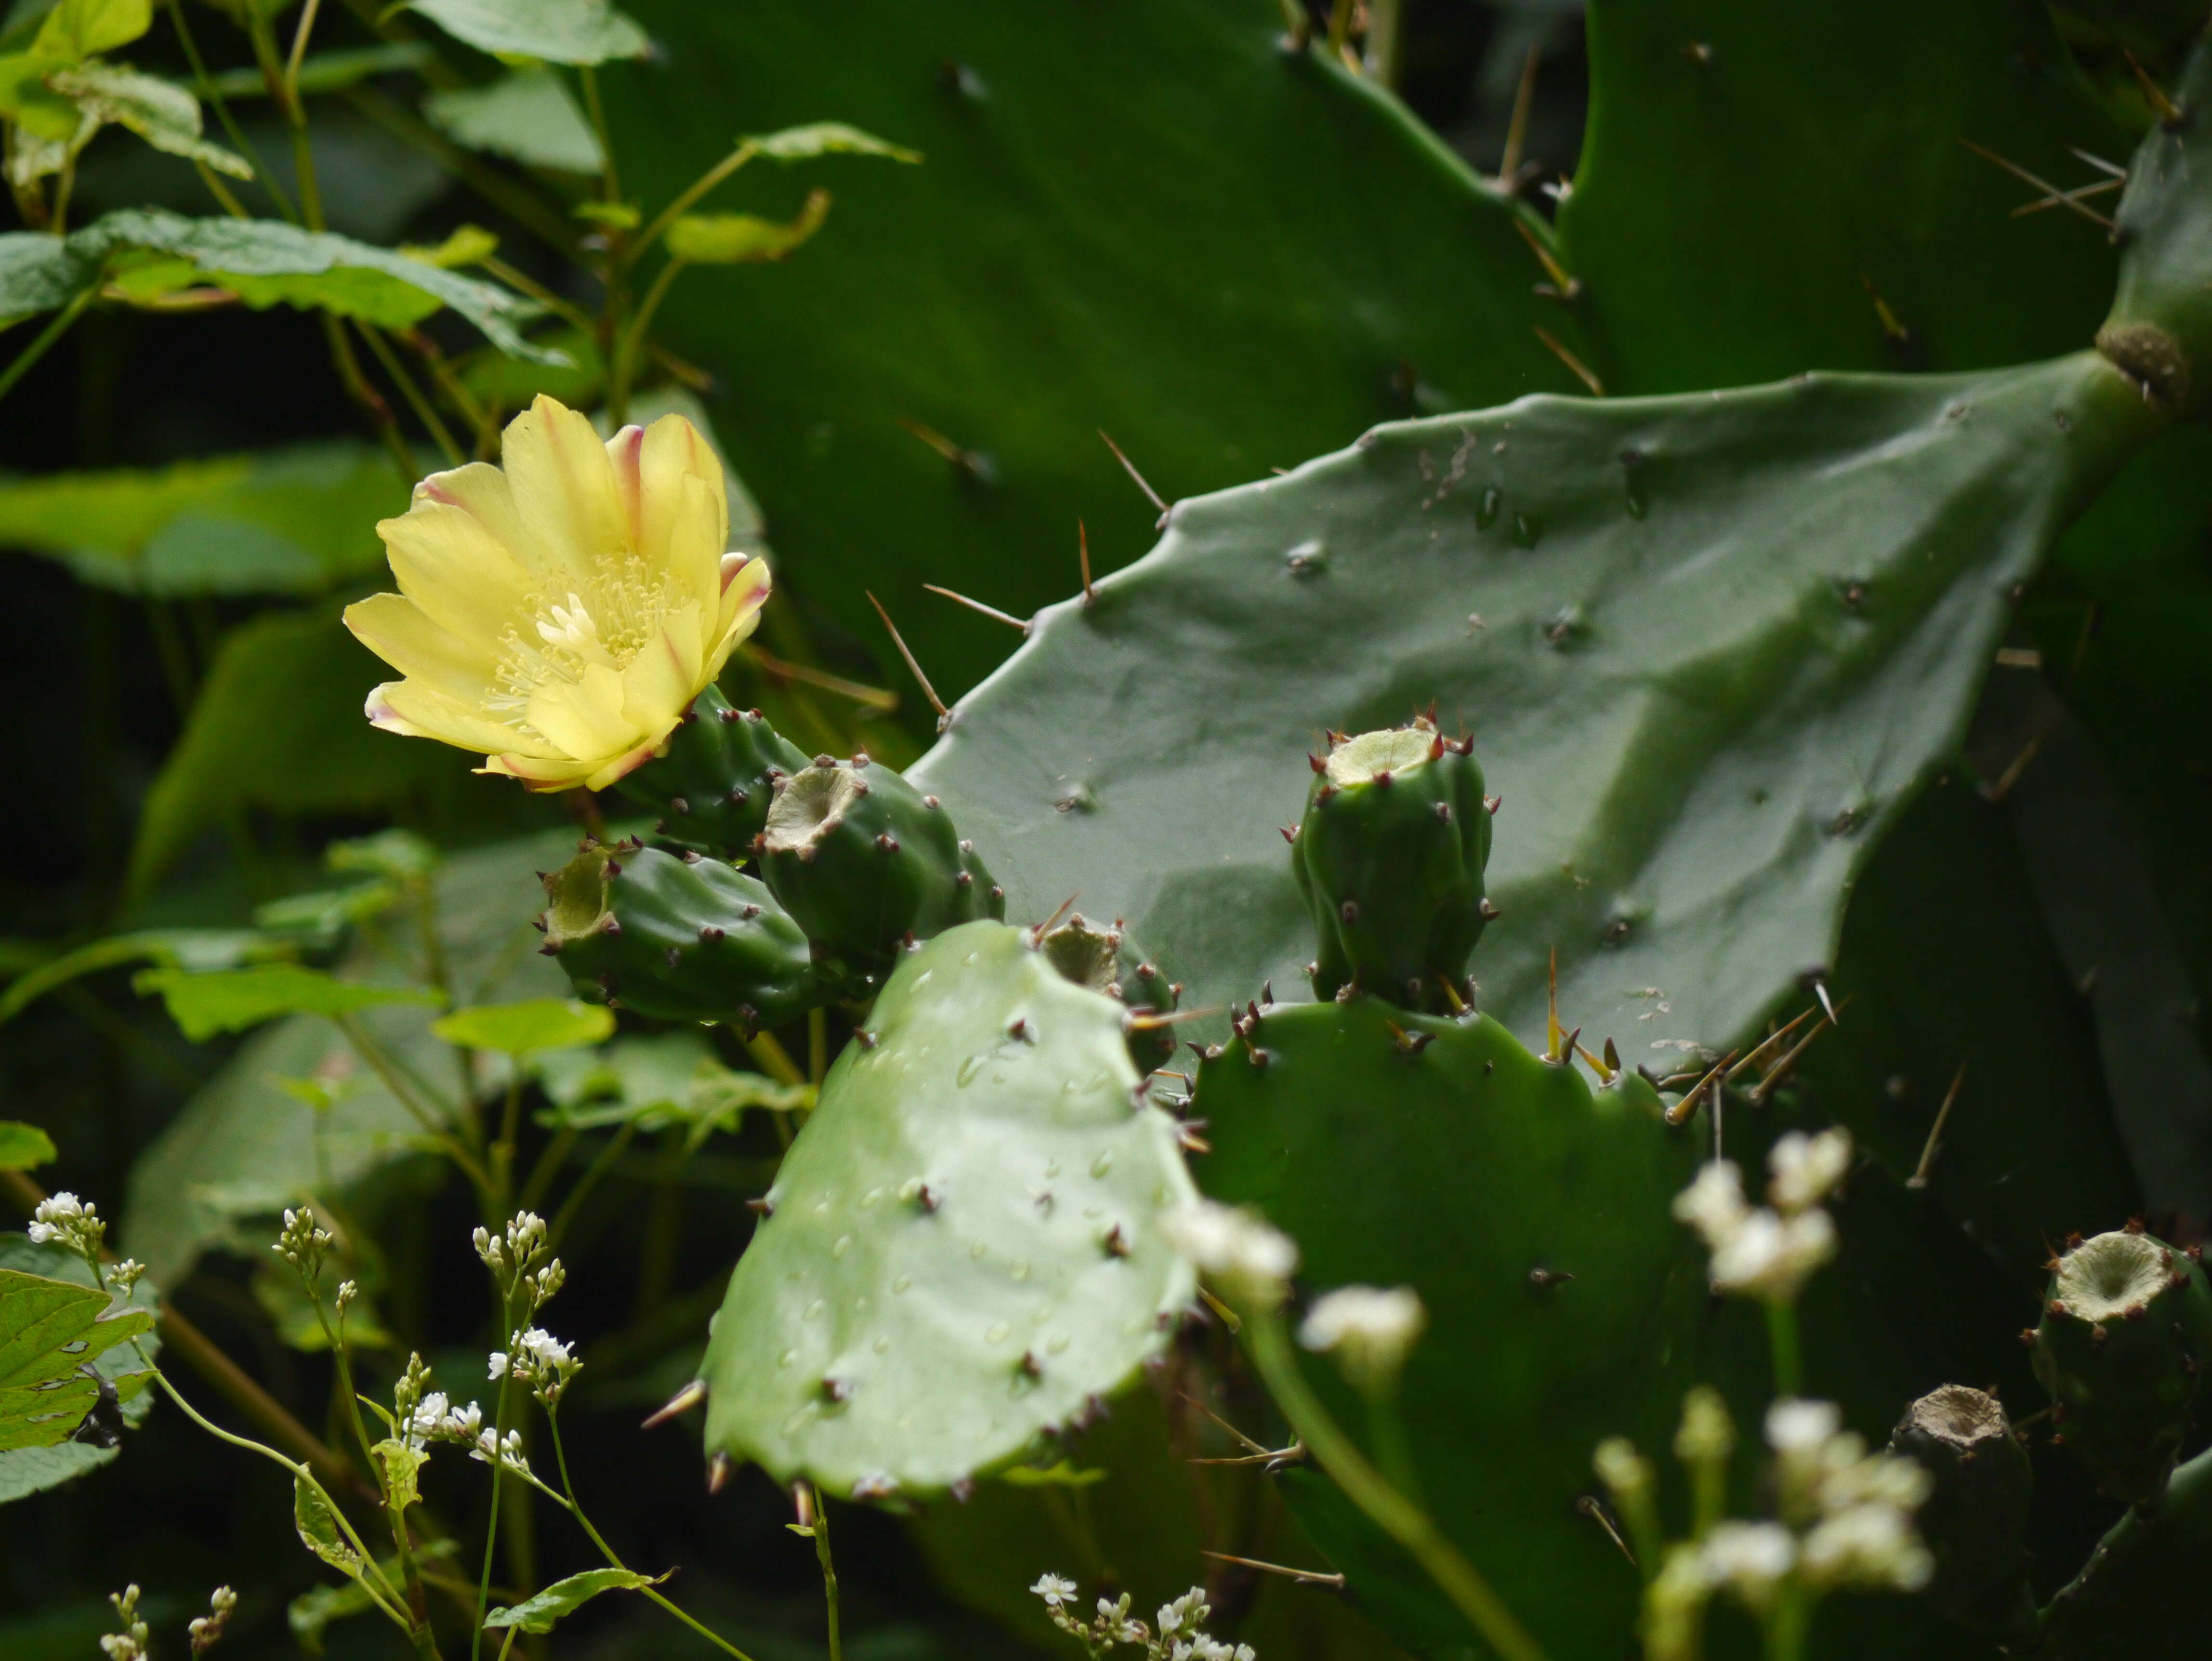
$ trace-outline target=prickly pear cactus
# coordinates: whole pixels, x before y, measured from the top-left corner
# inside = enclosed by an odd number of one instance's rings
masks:
[[[606,846],[592,842],[567,865],[543,879],[551,903],[542,915],[546,952],[557,957],[580,991],[658,1019],[733,1023],[747,1031],[780,1025],[837,995],[839,986],[817,971],[807,938],[763,885],[726,863],[690,854],[681,857],[633,843]]]
[[[890,768],[872,765],[864,754],[845,763],[818,756],[811,765],[779,782],[757,848],[765,880],[822,953],[842,959],[865,976],[888,974],[902,946],[963,922],[1004,916],[1004,894],[933,795],[924,795]]]
[[[1168,983],[1158,968],[1137,952],[1121,924],[1101,925],[1076,912],[1040,934],[1039,948],[1066,979],[1114,998],[1140,1014],[1164,1016],[1176,1010],[1181,989]],[[1146,1072],[1164,1065],[1176,1051],[1172,1026],[1131,1024],[1128,1030],[1131,1053]]]
[[[1332,733],[1327,757],[1310,757],[1316,776],[1291,844],[1293,873],[1312,912],[1319,946],[1312,977],[1316,995],[1328,999],[1348,986],[1413,1008],[1438,1011],[1472,1001],[1463,984],[1469,958],[1494,908],[1484,895],[1483,879],[1492,834],[1480,770],[1472,757],[1472,739],[1449,740],[1426,718],[1347,739]]]
[[[1111,998],[1064,978],[1028,931],[982,921],[949,930],[902,958],[854,1042],[838,1060],[767,1197],[770,1213],[736,1270],[707,1352],[708,1449],[763,1464],[779,1481],[805,1475],[836,1494],[927,1497],[1051,1446],[1158,1349],[1194,1290],[1191,1270],[1164,1238],[1158,1219],[1195,1197],[1168,1116],[1148,1103],[1123,1037],[1127,1012]]]
[[[623,794],[656,815],[655,835],[670,843],[734,861],[747,857],[766,822],[775,782],[805,768],[809,759],[775,731],[758,710],[738,710],[710,685],[670,736],[664,753],[624,777],[617,786]]]
[[[2024,1546],[2034,1483],[2030,1460],[1996,1396],[1971,1387],[1948,1384],[1911,1403],[1892,1435],[1889,1451],[1911,1457],[1929,1473],[1934,1491],[1916,1515],[1916,1524],[1936,1557],[1936,1572],[1928,1591],[1930,1602],[1961,1625],[2017,1640],[2032,1640],[2036,1629],[2036,1608],[2028,1578],[2031,1559]]]
[[[1536,1057],[1491,1017],[1434,1018],[1360,995],[1344,1002],[1260,1007],[1199,1071],[1195,1105],[1214,1147],[1200,1172],[1209,1195],[1256,1206],[1298,1241],[1311,1285],[1413,1286],[1431,1321],[1407,1366],[1400,1402],[1425,1503],[1492,1584],[1513,1589],[1514,1609],[1554,1656],[1613,1655],[1635,1620],[1638,1578],[1577,1500],[1590,1488],[1589,1450],[1610,1433],[1665,1440],[1686,1386],[1706,1285],[1701,1254],[1668,1212],[1702,1153],[1694,1133],[1665,1124],[1656,1092],[1632,1071],[1594,1091],[1576,1067]],[[1423,1635],[1359,1570],[1375,1556],[1324,1485],[1303,1474],[1288,1486],[1294,1510],[1376,1615],[1409,1642]],[[1324,1366],[1310,1376],[1346,1424],[1364,1422],[1362,1402]]]
[[[2052,1399],[2058,1433],[2079,1455],[2106,1494],[2130,1503],[2155,1502],[2163,1493],[2177,1457],[2208,1360],[2212,1360],[2212,1298],[2194,1254],[2185,1254],[2142,1231],[2138,1224],[2074,1244],[2056,1262],[2043,1318],[2033,1334],[2034,1368]]]

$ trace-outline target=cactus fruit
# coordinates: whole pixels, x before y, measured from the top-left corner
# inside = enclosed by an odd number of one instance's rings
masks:
[[[1936,1569],[1927,1595],[1948,1616],[1971,1628],[2018,1640],[2033,1639],[2037,1609],[2028,1579],[2030,1558],[2024,1543],[2034,1483],[2031,1463],[1997,1398],[1978,1389],[1948,1384],[1911,1402],[1893,1433],[1888,1450],[1919,1463],[1933,1482],[1933,1493],[1916,1515],[1916,1526],[1936,1557]]]
[[[622,778],[616,788],[657,816],[656,835],[671,843],[733,861],[746,857],[766,821],[775,781],[805,769],[808,758],[781,736],[757,710],[738,710],[709,685],[668,738],[662,753]]]
[[[1455,1019],[1407,1013],[1376,998],[1248,1009],[1237,1037],[1200,1065],[1195,1104],[1214,1150],[1200,1165],[1206,1191],[1224,1202],[1254,1204],[1298,1242],[1310,1285],[1413,1286],[1431,1323],[1407,1363],[1398,1403],[1431,1514],[1494,1585],[1511,1588],[1515,1610],[1553,1656],[1611,1655],[1636,1618],[1637,1576],[1578,1500],[1589,1490],[1589,1450],[1612,1434],[1662,1445],[1694,1370],[1707,1283],[1703,1254],[1668,1208],[1694,1173],[1705,1138],[1667,1125],[1656,1091],[1632,1070],[1594,1090],[1576,1064],[1544,1062],[1486,1015]],[[1439,1628],[1474,1640],[1437,1595],[1382,1582],[1389,1544],[1308,1475],[1285,1478],[1292,1508],[1350,1579],[1347,1589],[1401,1640],[1431,1654],[1461,1652],[1433,1640]],[[1364,1423],[1365,1403],[1323,1362],[1308,1378],[1344,1424]]]
[[[1065,978],[1119,1000],[1135,1014],[1170,1014],[1179,1003],[1179,989],[1169,983],[1157,967],[1136,953],[1121,924],[1100,925],[1075,912],[1053,927],[1037,931],[1036,946]],[[1130,1051],[1140,1068],[1148,1072],[1171,1060],[1176,1044],[1170,1027],[1130,1025]]]
[[[1157,1224],[1195,1197],[1170,1117],[1146,1100],[1124,1042],[1122,1006],[1061,976],[1027,930],[980,921],[946,931],[902,958],[854,1041],[838,1059],[767,1196],[768,1217],[737,1267],[704,1362],[709,1451],[758,1462],[780,1481],[803,1475],[832,1493],[863,1498],[926,1497],[1056,1445],[1160,1348],[1195,1290],[1192,1273]]]
[[[2075,1244],[2055,1262],[2043,1319],[2033,1330],[2032,1358],[2037,1375],[2051,1396],[2057,1434],[2077,1452],[2106,1494],[2130,1503],[2154,1504],[2165,1491],[2212,1348],[2212,1296],[2197,1260],[2131,1225]]]
[[[841,988],[816,968],[805,936],[763,885],[726,863],[692,854],[681,857],[631,843],[611,847],[588,841],[573,861],[543,879],[550,902],[544,914],[546,952],[556,956],[580,991],[658,1019],[733,1023],[745,1031],[778,1025],[837,995]]]
[[[1428,719],[1418,718],[1407,726],[1346,738],[1333,733],[1327,759],[1311,758],[1317,775],[1291,847],[1293,871],[1312,912],[1319,945],[1313,975],[1316,995],[1332,998],[1349,986],[1414,1009],[1438,1011],[1469,1001],[1462,989],[1469,958],[1493,909],[1483,893],[1492,832],[1481,770],[1471,757],[1472,740],[1447,740]]]
[[[961,922],[1004,916],[1004,894],[933,795],[923,795],[890,768],[872,766],[864,753],[846,763],[823,757],[778,783],[757,849],[766,883],[812,940],[817,954],[840,958],[862,975],[888,974],[902,947]]]

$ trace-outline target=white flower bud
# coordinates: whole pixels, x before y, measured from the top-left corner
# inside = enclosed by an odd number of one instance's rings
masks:
[[[1233,1296],[1273,1308],[1287,1295],[1287,1281],[1297,1266],[1296,1244],[1255,1214],[1206,1200],[1167,1216],[1163,1226],[1171,1244],[1197,1267]]]
[[[1853,1150],[1850,1132],[1838,1126],[1809,1137],[1799,1131],[1787,1132],[1776,1141],[1768,1159],[1772,1176],[1769,1187],[1770,1202],[1787,1216],[1820,1202],[1840,1183],[1850,1170]]]
[[[1426,1325],[1426,1312],[1416,1292],[1407,1286],[1389,1290],[1352,1285],[1332,1291],[1316,1301],[1299,1329],[1300,1342],[1311,1352],[1334,1353],[1349,1379],[1359,1389],[1369,1391],[1394,1385],[1410,1352]]]

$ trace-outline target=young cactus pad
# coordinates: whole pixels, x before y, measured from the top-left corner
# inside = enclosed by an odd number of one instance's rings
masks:
[[[804,1475],[833,1494],[865,1498],[933,1495],[1049,1446],[1158,1351],[1194,1292],[1192,1271],[1162,1234],[1159,1218],[1195,1199],[1169,1116],[1146,1103],[1124,1038],[1122,1006],[1062,977],[1023,929],[983,921],[948,930],[902,958],[857,1037],[835,1064],[767,1199],[770,1212],[737,1268],[706,1354],[708,1449],[758,1462],[781,1482]]]
[[[758,710],[741,710],[731,706],[716,688],[708,686],[671,735],[662,754],[622,778],[616,788],[656,816],[655,834],[669,843],[732,861],[746,858],[764,826],[776,781],[805,769],[809,759],[777,733]]]
[[[1291,846],[1292,869],[1311,910],[1319,946],[1313,977],[1316,994],[1326,999],[1349,985],[1409,1007],[1441,1011],[1463,995],[1467,964],[1492,909],[1482,890],[1492,829],[1471,743],[1449,740],[1426,719],[1333,742],[1326,760],[1315,760],[1317,775]]]
[[[1427,1509],[1554,1657],[1613,1656],[1635,1621],[1639,1579],[1601,1526],[1576,1506],[1591,1488],[1590,1451],[1608,1435],[1663,1446],[1687,1386],[1707,1285],[1703,1252],[1668,1212],[1705,1150],[1702,1134],[1668,1127],[1655,1089],[1632,1071],[1594,1091],[1578,1067],[1534,1057],[1494,1019],[1421,1016],[1358,995],[1346,1001],[1267,1007],[1198,1073],[1195,1103],[1214,1149],[1200,1167],[1206,1191],[1220,1201],[1254,1204],[1298,1242],[1309,1284],[1414,1287],[1431,1322],[1408,1361],[1397,1402]],[[1423,1637],[1467,1629],[1410,1565],[1398,1575],[1390,1543],[1319,1481],[1300,1472],[1285,1479],[1292,1509],[1376,1618],[1419,1653],[1458,1654]],[[1307,1376],[1344,1426],[1366,1426],[1367,1406],[1325,1358],[1313,1360]]]
[[[757,849],[765,880],[823,953],[842,959],[863,973],[889,973],[904,944],[929,937],[958,922],[1003,916],[1003,894],[933,795],[923,795],[890,768],[872,766],[864,754],[846,764],[826,757],[778,783]]]
[[[831,998],[835,990],[817,975],[806,938],[763,885],[724,862],[627,844],[587,843],[568,865],[544,878],[550,903],[543,916],[547,951],[557,957],[578,989],[657,1019],[735,1023],[745,1030],[777,1025]]]
[[[2154,1502],[2165,1490],[2212,1349],[2212,1302],[2203,1271],[2191,1256],[2133,1226],[2097,1235],[2069,1249],[2055,1265],[2043,1319],[2033,1332],[2033,1367],[2052,1399],[2058,1433],[2080,1456],[2106,1494],[2130,1503]]]

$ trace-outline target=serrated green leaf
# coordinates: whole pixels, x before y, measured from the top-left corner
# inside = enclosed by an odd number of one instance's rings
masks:
[[[440,994],[424,988],[356,983],[295,964],[273,964],[217,973],[197,973],[174,969],[143,970],[134,980],[134,988],[143,995],[161,995],[173,1019],[189,1040],[198,1043],[220,1032],[236,1032],[284,1014],[304,1013],[335,1018],[378,1006],[401,1003],[434,1005],[443,1001]]]
[[[742,213],[725,212],[680,216],[670,223],[663,237],[670,258],[700,264],[735,264],[779,261],[814,235],[827,216],[831,198],[826,191],[812,191],[799,215],[785,223]]]
[[[573,1129],[599,1129],[633,1121],[648,1133],[678,1123],[690,1126],[690,1146],[695,1148],[717,1130],[734,1131],[745,1109],[756,1106],[786,1112],[811,1108],[817,1093],[810,1084],[781,1085],[758,1074],[732,1070],[721,1063],[702,1035],[680,1031],[648,1037],[626,1036],[599,1050],[549,1052],[537,1060],[538,1075],[553,1107],[540,1122]]]
[[[783,579],[796,582],[860,640],[886,645],[864,588],[880,596],[939,690],[951,697],[1015,644],[1012,631],[920,592],[933,581],[1024,617],[1076,581],[1075,520],[1085,520],[1095,569],[1114,569],[1146,546],[1156,515],[1097,437],[1102,426],[1169,499],[1234,484],[1341,445],[1378,419],[1471,407],[1580,384],[1532,332],[1539,325],[1586,355],[1574,313],[1529,292],[1545,274],[1515,226],[1521,217],[1372,82],[1279,50],[1281,15],[1253,0],[1126,0],[1112,18],[1005,0],[945,9],[869,0],[834,7],[692,6],[679,0],[636,0],[635,10],[666,51],[665,70],[606,77],[610,122],[623,137],[623,184],[650,204],[672,200],[726,141],[734,108],[756,133],[835,118],[926,155],[926,166],[841,170],[836,224],[788,265],[685,273],[658,314],[670,348],[717,371],[717,429],[779,532]],[[788,213],[798,201],[787,180],[747,176],[745,208]],[[948,459],[898,423],[904,417],[984,460],[974,468]]]
[[[748,147],[758,154],[786,163],[837,153],[878,155],[908,163],[920,163],[923,159],[921,153],[875,137],[842,122],[818,122],[787,128],[769,134],[748,136],[740,140],[740,148]]]
[[[63,147],[76,136],[82,119],[74,100],[48,86],[48,77],[71,66],[72,58],[33,52],[0,57],[0,114],[16,124],[20,133]],[[29,168],[20,155],[13,165],[18,176],[42,176],[50,167]]]
[[[618,58],[643,57],[652,46],[638,24],[604,0],[410,0],[410,8],[428,17],[454,38],[491,55],[575,65],[596,64]]]
[[[17,977],[0,997],[0,1023],[4,1023],[40,996],[82,976],[132,963],[150,962],[166,968],[209,972],[289,956],[295,947],[252,930],[165,929],[141,931],[106,938],[58,955]]]
[[[548,70],[516,70],[486,86],[437,90],[424,100],[423,113],[432,125],[464,147],[502,155],[527,165],[580,173],[597,173],[605,161],[597,136],[559,76]]]
[[[232,290],[253,307],[284,303],[331,311],[383,326],[402,327],[448,307],[510,355],[545,362],[558,358],[524,339],[517,326],[539,314],[538,304],[489,283],[464,277],[353,239],[270,221],[189,218],[164,210],[130,209],[113,212],[63,239],[33,231],[0,234],[0,317],[16,317],[58,307],[101,281],[109,260],[129,251],[144,250],[189,259],[205,280]]]
[[[433,1023],[432,1031],[447,1043],[465,1048],[501,1051],[513,1055],[599,1043],[612,1035],[615,1025],[613,1013],[604,1007],[586,1005],[572,999],[541,999],[511,1004],[475,1007],[459,1010]]]
[[[1725,1051],[1814,967],[1832,963],[1844,897],[1873,840],[1956,742],[2020,582],[2083,502],[2160,423],[2111,367],[2090,355],[1972,379],[1843,377],[1672,400],[1529,400],[1480,414],[1390,427],[1291,475],[1178,507],[1162,545],[1139,567],[1042,616],[1018,657],[954,711],[945,738],[912,776],[944,798],[1008,890],[1010,915],[1044,914],[1069,892],[1128,923],[1147,952],[1205,1005],[1300,986],[1312,939],[1277,831],[1300,814],[1316,733],[1392,724],[1435,700],[1442,723],[1468,721],[1491,788],[1502,796],[1488,888],[1501,910],[1474,963],[1485,1010],[1522,1034],[1543,1030],[1547,954],[1557,948],[1561,1015],[1638,1062],[1665,1062],[1691,1045]]]
[[[88,122],[122,125],[158,150],[190,160],[235,178],[252,178],[255,170],[246,159],[202,137],[202,117],[198,100],[186,88],[126,67],[94,62],[50,75],[46,83],[52,90],[72,100]]]
[[[100,1396],[98,1384],[77,1370],[108,1349],[151,1329],[152,1317],[141,1310],[112,1311],[110,1294],[101,1290],[0,1267],[0,1452],[57,1445],[69,1439]]]
[[[657,1584],[667,1576],[650,1577],[623,1569],[605,1568],[583,1572],[558,1581],[517,1606],[494,1609],[484,1619],[486,1628],[519,1628],[526,1633],[550,1633],[558,1619],[568,1615],[592,1597],[611,1591],[633,1590]]]
[[[388,1505],[400,1511],[420,1501],[418,1475],[428,1457],[427,1451],[388,1438],[374,1445],[370,1450],[382,1474]]]
[[[0,1505],[58,1486],[115,1459],[120,1450],[88,1442],[64,1441],[49,1446],[27,1446],[0,1453]],[[115,1387],[125,1428],[142,1425],[153,1406],[153,1392],[141,1387],[150,1378],[141,1356],[149,1360],[160,1350],[159,1332],[149,1326],[129,1342],[111,1344],[89,1358],[93,1370]],[[0,1234],[0,1269],[62,1282],[96,1293],[92,1272],[77,1254],[54,1244],[35,1244],[21,1233]],[[159,1293],[150,1278],[142,1278],[128,1300],[106,1293],[111,1317],[125,1312],[150,1324],[158,1307]]]
[[[33,42],[33,50],[76,60],[130,44],[147,33],[151,26],[151,0],[61,0],[46,15]]]
[[[303,1476],[295,1476],[295,1522],[299,1538],[313,1555],[329,1566],[365,1585],[363,1560],[343,1535],[335,1517],[320,1491]]]
[[[53,1161],[58,1153],[48,1133],[40,1127],[16,1121],[0,1121],[0,1171],[27,1171]]]

